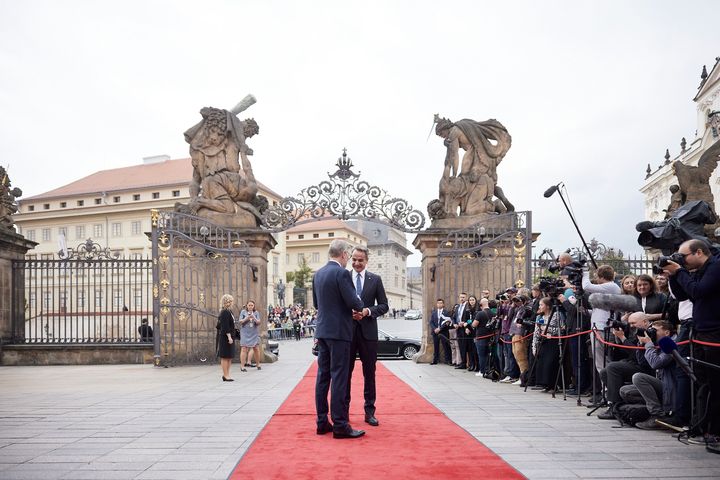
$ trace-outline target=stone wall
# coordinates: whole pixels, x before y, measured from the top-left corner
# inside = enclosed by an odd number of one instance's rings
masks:
[[[0,354],[0,364],[4,366],[39,365],[87,365],[110,364],[153,364],[153,344],[139,345],[135,344],[127,345],[104,345],[3,345]]]

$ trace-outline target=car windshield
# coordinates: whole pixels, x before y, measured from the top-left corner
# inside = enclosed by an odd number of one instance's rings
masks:
[[[378,332],[379,336],[384,337],[389,337],[394,338],[394,335],[388,333],[382,330],[378,329]]]

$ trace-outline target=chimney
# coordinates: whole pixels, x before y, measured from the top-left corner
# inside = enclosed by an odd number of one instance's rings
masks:
[[[150,164],[159,163],[170,160],[170,156],[168,155],[157,155],[153,156],[143,157],[143,164]]]

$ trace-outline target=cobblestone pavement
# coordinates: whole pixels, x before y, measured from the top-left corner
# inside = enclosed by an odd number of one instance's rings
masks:
[[[235,363],[232,372],[235,382],[222,382],[218,365],[166,368],[139,365],[55,367],[0,367],[0,479],[158,479],[226,479],[250,444],[303,375],[313,358],[310,354],[310,340],[281,342],[281,361],[243,374]],[[491,383],[472,374],[442,366],[419,365],[401,360],[383,362],[386,366],[465,429],[530,478],[720,478],[720,457],[706,453],[702,447],[682,445],[666,433],[612,428],[613,422],[587,417],[585,408],[536,392],[523,393],[518,387]],[[468,469],[478,468],[469,456]]]

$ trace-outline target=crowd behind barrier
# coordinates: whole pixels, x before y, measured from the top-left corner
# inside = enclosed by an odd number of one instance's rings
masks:
[[[699,335],[692,318],[693,306],[687,295],[671,292],[666,272],[655,275],[628,275],[618,279],[610,266],[599,266],[594,280],[575,260],[561,255],[556,277],[544,277],[530,289],[511,286],[493,296],[485,289],[479,297],[461,291],[451,307],[446,306],[445,299],[438,299],[428,318],[435,348],[432,364],[445,363],[457,369],[475,373],[476,377],[547,394],[577,397],[577,405],[588,406],[588,415],[596,414],[599,420],[614,420],[624,426],[650,430],[666,430],[685,443],[703,445],[710,451],[720,454],[720,425],[713,412],[720,400],[713,397],[714,387],[720,379],[719,363],[720,343],[706,331],[720,332],[720,311],[715,324],[704,322],[705,334]],[[605,299],[635,308],[603,310],[607,306],[593,308],[589,295],[594,292],[611,294]],[[698,349],[703,349],[706,364],[684,358],[697,356]],[[720,296],[720,279],[713,288]]]

